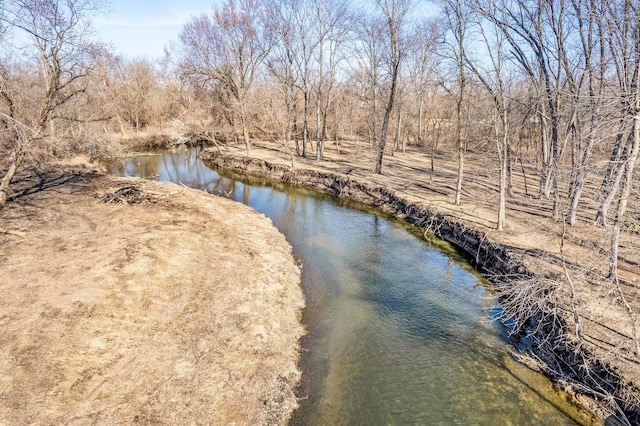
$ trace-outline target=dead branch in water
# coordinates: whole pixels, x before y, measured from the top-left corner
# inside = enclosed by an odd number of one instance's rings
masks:
[[[498,319],[510,326],[509,334],[538,334],[539,328],[550,322],[555,323],[552,317],[557,314],[555,306],[550,301],[558,288],[558,282],[542,277],[535,277],[524,276],[517,278],[513,277],[508,281],[494,280],[495,295],[504,310]]]

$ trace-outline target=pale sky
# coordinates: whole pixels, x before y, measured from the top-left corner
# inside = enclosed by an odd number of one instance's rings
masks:
[[[150,60],[162,58],[164,46],[177,39],[179,33],[184,25],[191,17],[210,12],[213,5],[221,3],[221,0],[110,0],[109,4],[96,16],[92,20],[93,25],[99,39],[110,44],[114,53],[130,59],[144,56]],[[421,2],[418,9],[420,14],[433,15],[435,8],[428,2]]]
[[[210,11],[216,0],[154,0],[150,1],[138,0],[111,0],[104,10],[92,19],[93,26],[97,33],[98,38],[108,43],[112,46],[114,53],[130,58],[145,57],[152,59],[160,58],[163,54],[164,46],[176,39],[183,26],[191,17]]]

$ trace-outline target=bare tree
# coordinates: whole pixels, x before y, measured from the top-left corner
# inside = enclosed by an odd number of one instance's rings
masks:
[[[315,0],[316,24],[316,31],[318,39],[318,46],[314,56],[318,66],[316,82],[316,160],[320,161],[323,155],[327,124],[326,120],[331,99],[337,76],[337,67],[340,60],[340,49],[347,37],[349,30],[348,22],[349,18],[347,4],[340,0]]]
[[[560,205],[560,194],[558,178],[558,168],[561,156],[560,129],[562,112],[559,105],[564,81],[564,69],[557,58],[564,50],[563,44],[567,35],[563,20],[566,14],[561,12],[565,9],[564,0],[553,1],[537,0],[533,1],[519,0],[493,0],[495,14],[493,21],[503,32],[513,52],[515,60],[536,90],[538,101],[537,119],[540,125],[541,142],[540,147],[541,166],[540,171],[540,196],[549,198],[552,188],[554,194],[553,215],[558,216]]]
[[[356,63],[354,73],[355,80],[359,82],[359,93],[363,108],[368,108],[367,121],[368,137],[373,147],[377,147],[379,123],[379,103],[381,95],[382,77],[382,52],[383,48],[380,41],[384,33],[384,21],[377,16],[365,15],[358,20],[357,37],[353,39],[354,44],[353,49],[359,59]]]
[[[493,121],[494,132],[499,162],[499,192],[497,230],[502,232],[506,219],[506,200],[508,181],[508,153],[510,145],[509,141],[511,132],[509,124],[509,114],[507,100],[507,83],[505,74],[506,60],[506,41],[504,36],[496,26],[492,25],[491,21],[496,14],[490,7],[485,7],[479,2],[474,5],[474,10],[476,18],[476,25],[483,48],[482,53],[485,57],[483,61],[475,60],[468,55],[464,56],[465,61],[490,96],[495,110]],[[488,62],[487,67],[482,64]]]
[[[121,102],[121,108],[126,117],[127,122],[135,128],[136,133],[151,122],[154,118],[154,109],[158,108],[155,104],[158,100],[156,94],[158,90],[158,79],[152,63],[144,59],[135,59],[128,62],[122,66],[120,83],[121,85],[118,95]]]
[[[441,38],[440,27],[435,19],[422,19],[416,26],[414,39],[407,60],[408,73],[412,91],[417,99],[417,118],[416,145],[422,146],[426,127],[425,124],[425,108],[429,86],[432,85],[435,79],[434,75],[435,69],[439,63],[436,53],[438,39]]]
[[[444,0],[444,12],[448,26],[451,41],[447,43],[451,58],[454,62],[457,75],[455,83],[457,89],[446,88],[447,91],[454,96],[456,104],[456,140],[458,164],[458,168],[455,197],[455,205],[459,205],[460,201],[464,176],[465,148],[462,131],[463,127],[463,108],[465,101],[465,96],[468,80],[466,73],[467,59],[466,47],[468,24],[468,11],[464,2],[460,0]]]
[[[619,131],[611,153],[609,167],[603,179],[601,190],[603,197],[596,216],[596,223],[603,225],[607,223],[609,208],[619,193],[621,182],[625,181],[624,174],[629,171],[628,166],[635,163],[634,155],[635,129],[637,115],[636,98],[638,94],[638,81],[637,70],[640,53],[640,34],[638,34],[639,16],[640,12],[635,4],[629,1],[614,1],[603,6],[604,12],[603,17],[606,27],[606,37],[608,41],[611,58],[616,73],[617,97],[619,104]]]
[[[265,19],[268,30],[272,36],[273,46],[266,61],[269,74],[276,80],[277,86],[281,88],[280,92],[283,98],[283,102],[286,108],[286,124],[283,130],[283,138],[287,147],[293,137],[295,139],[295,153],[300,156],[300,151],[297,124],[298,109],[297,100],[297,92],[298,70],[294,59],[298,28],[295,24],[293,6],[282,0],[268,0],[265,4]]]
[[[7,124],[5,142],[10,145],[7,171],[0,181],[0,207],[6,203],[9,185],[24,157],[34,146],[47,142],[51,148],[58,123],[73,119],[72,114],[64,108],[84,94],[94,65],[102,50],[100,45],[91,41],[91,31],[88,21],[89,15],[99,7],[101,2],[94,0],[16,0],[2,3],[0,17],[8,30],[17,32],[24,44],[17,46],[3,44],[4,49],[16,49],[11,52],[5,51],[0,84],[0,93],[3,104],[1,115]],[[6,62],[12,53],[24,56],[39,72],[30,76],[33,82],[32,90],[18,89],[12,70],[18,67]]]
[[[405,58],[409,46],[408,29],[410,24],[408,14],[413,4],[412,0],[376,0],[377,12],[381,14],[385,22],[383,42],[384,46],[383,65],[388,78],[389,90],[382,123],[377,145],[376,159],[373,171],[378,174],[382,174],[382,164],[391,114],[394,107],[401,66]]]
[[[640,82],[640,26],[640,10],[626,2],[623,15],[624,19],[623,28],[629,28],[629,33],[624,34],[629,37],[628,42],[630,46],[627,57],[620,58],[626,72],[621,80],[624,84],[625,111],[628,119],[632,124],[632,130],[629,135],[629,147],[628,152],[622,159],[618,173],[622,178],[619,198],[612,232],[611,247],[611,266],[609,274],[610,278],[617,279],[617,268],[620,232],[625,220],[625,216],[632,189],[634,172],[640,151],[640,90],[639,86]]]
[[[573,225],[576,221],[578,207],[582,194],[591,156],[598,138],[597,134],[598,124],[602,119],[602,109],[604,102],[604,82],[606,78],[606,44],[602,5],[593,0],[572,0],[572,4],[576,17],[580,40],[581,54],[583,61],[584,78],[587,88],[589,125],[587,137],[587,141],[580,154],[580,161],[575,168],[576,175],[572,182],[571,199],[566,219],[567,223]]]
[[[313,0],[306,0],[292,3],[293,11],[294,24],[298,29],[294,54],[294,60],[297,68],[299,80],[297,85],[303,96],[302,151],[302,156],[307,156],[307,147],[310,142],[309,119],[313,88],[312,83],[314,68],[313,57],[320,43],[319,34],[313,30],[313,22],[316,16]]]
[[[193,18],[183,28],[179,38],[179,73],[198,86],[211,88],[219,84],[233,102],[233,108],[240,121],[241,129],[247,152],[250,148],[250,141],[248,121],[249,98],[252,85],[255,81],[271,46],[271,43],[262,21],[262,5],[259,0],[227,0],[222,6],[216,7],[211,15],[203,15]]]

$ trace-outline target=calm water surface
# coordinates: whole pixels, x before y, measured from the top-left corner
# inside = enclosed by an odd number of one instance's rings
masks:
[[[307,304],[303,320],[309,334],[303,339],[301,406],[291,423],[309,425],[541,425],[563,425],[576,424],[548,401],[555,395],[540,395],[505,367],[506,337],[502,327],[489,319],[495,304],[468,265],[410,233],[406,228],[362,209],[349,208],[335,198],[281,185],[274,187],[248,184],[210,169],[197,158],[197,149],[164,150],[161,155],[130,158],[110,164],[110,172],[117,175],[148,177],[171,181],[226,196],[246,204],[269,217],[292,245],[295,256],[303,262],[302,282]]]

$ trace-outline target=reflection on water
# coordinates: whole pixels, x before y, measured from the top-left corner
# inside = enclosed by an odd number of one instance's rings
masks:
[[[296,256],[304,262],[302,279],[307,305],[303,318],[309,334],[304,338],[302,356],[303,382],[299,393],[301,406],[291,423],[300,425],[457,424],[500,425],[575,424],[547,400],[555,397],[553,393],[541,395],[511,373],[505,365],[505,337],[503,328],[488,319],[495,306],[476,276],[468,272],[468,268],[410,233],[403,227],[366,211],[347,208],[332,198],[289,187],[252,186],[230,177],[220,176],[197,159],[197,150],[178,149],[155,156],[132,158],[123,163],[110,165],[110,171],[116,175],[150,176],[198,188],[243,202],[269,217],[292,245]]]

